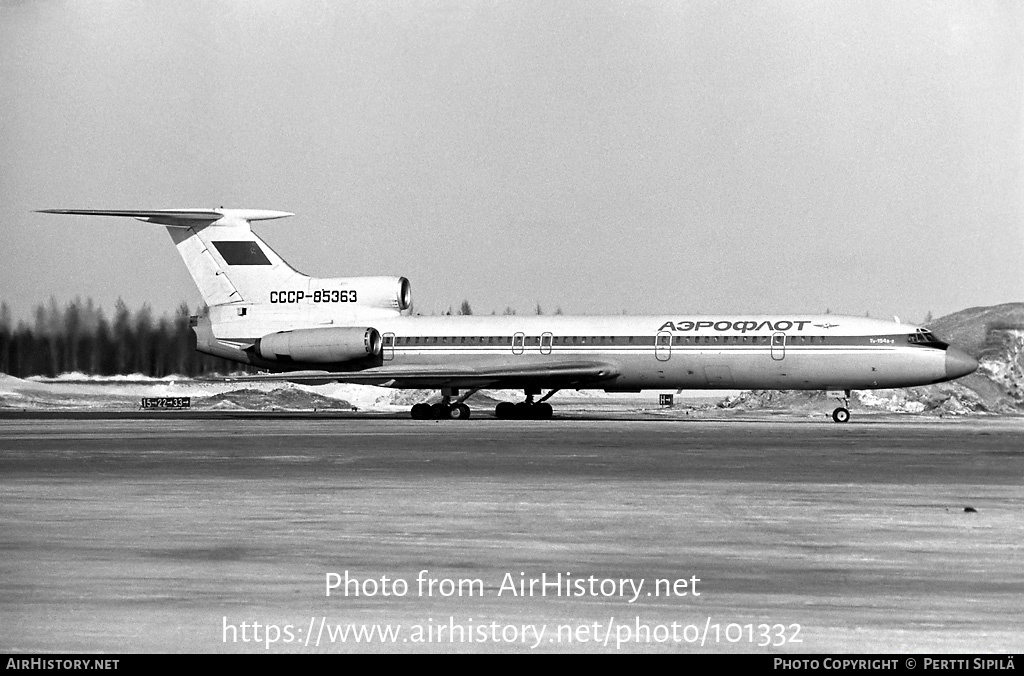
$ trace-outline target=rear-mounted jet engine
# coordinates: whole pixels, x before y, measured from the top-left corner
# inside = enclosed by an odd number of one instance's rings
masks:
[[[375,328],[333,327],[327,328],[303,329],[273,333],[258,339],[253,347],[254,351],[267,360],[318,363],[334,363],[350,361],[380,355],[382,346],[381,334]]]

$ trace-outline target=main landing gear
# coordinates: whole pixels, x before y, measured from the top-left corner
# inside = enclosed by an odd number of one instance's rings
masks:
[[[451,398],[459,393],[459,389],[444,388],[442,392],[442,401],[432,405],[424,403],[415,404],[411,410],[411,417],[418,420],[435,419],[446,419],[459,420],[468,419],[472,413],[470,407],[462,402],[477,392],[479,388],[469,390],[465,395],[452,402]]]
[[[837,397],[837,399],[843,403],[843,406],[835,408],[832,414],[832,419],[838,423],[844,423],[848,422],[850,418],[849,401],[851,394],[851,390],[844,390],[844,397]]]
[[[502,402],[495,407],[495,416],[499,419],[550,419],[553,415],[553,408],[545,401],[560,390],[553,390],[536,402],[533,401],[533,396],[540,393],[540,389],[528,389],[524,390],[526,401],[514,404],[508,402]]]
[[[461,420],[470,418],[471,409],[463,402],[477,392],[479,388],[470,390],[464,395],[452,402],[452,397],[458,396],[459,390],[445,387],[442,391],[442,400],[435,404],[418,403],[411,408],[411,417],[416,420],[443,419]],[[550,419],[553,415],[553,408],[545,401],[560,390],[553,390],[534,403],[534,396],[541,393],[539,389],[525,389],[526,401],[518,403],[502,402],[495,409],[495,416],[500,419]]]

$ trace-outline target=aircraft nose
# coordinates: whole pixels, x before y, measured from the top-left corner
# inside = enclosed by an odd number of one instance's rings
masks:
[[[965,352],[956,348],[950,347],[946,349],[945,364],[945,370],[947,379],[955,379],[973,373],[979,366],[979,362],[974,358]]]

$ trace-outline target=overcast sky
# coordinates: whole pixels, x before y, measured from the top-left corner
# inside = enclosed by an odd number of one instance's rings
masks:
[[[443,311],[467,298],[476,312],[562,308],[568,314],[832,312],[913,319],[1024,298],[1024,3],[974,1],[582,2],[405,2],[0,0],[0,297],[22,318],[39,302],[91,297],[109,310],[120,295],[133,308],[149,302],[158,313],[201,300],[163,228],[129,220],[62,217],[31,213],[42,208],[158,208],[226,206],[287,210],[298,215],[255,227],[297,269],[319,276],[395,274],[411,278],[417,312]]]

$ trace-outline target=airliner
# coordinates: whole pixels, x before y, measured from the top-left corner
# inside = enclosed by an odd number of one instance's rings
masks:
[[[842,404],[831,413],[835,422],[849,421],[849,397],[855,389],[910,387],[945,382],[974,372],[979,362],[935,337],[927,328],[868,318],[832,315],[688,315],[683,313],[652,316],[414,316],[410,283],[405,277],[316,278],[297,272],[252,231],[251,223],[294,215],[280,210],[216,209],[105,210],[55,209],[40,213],[128,217],[166,227],[209,310],[192,320],[198,351],[266,370],[238,379],[289,381],[308,384],[343,382],[398,388],[440,390],[441,401],[411,406],[413,419],[467,419],[472,412],[466,401],[481,389],[520,389],[526,398],[520,403],[498,403],[494,416],[504,419],[541,419],[553,417],[548,399],[562,389],[638,392],[647,389],[755,389],[822,390],[836,393]]]

